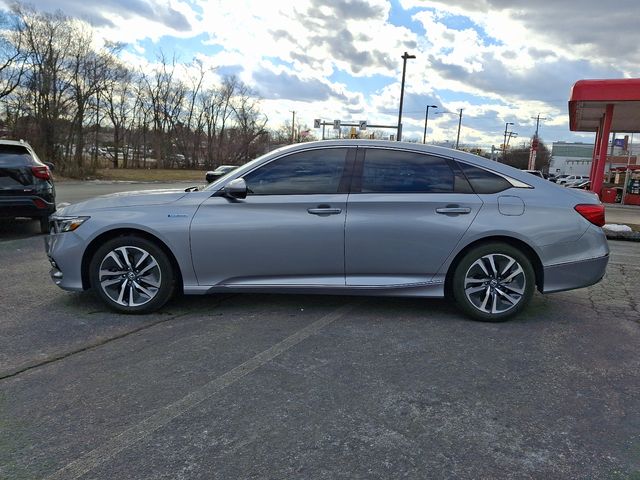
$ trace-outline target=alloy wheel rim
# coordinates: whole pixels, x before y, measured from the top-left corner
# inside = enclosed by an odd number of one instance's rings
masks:
[[[490,314],[499,314],[504,313],[516,307],[521,301],[524,295],[526,287],[526,277],[522,266],[513,258],[504,254],[488,254],[474,261],[465,274],[464,287],[466,297],[471,304],[482,312]]]
[[[135,307],[143,305],[155,298],[161,285],[161,271],[158,263],[154,257],[144,249],[133,246],[122,246],[110,251],[103,259],[99,268],[99,280],[102,291],[114,302],[122,306]]]

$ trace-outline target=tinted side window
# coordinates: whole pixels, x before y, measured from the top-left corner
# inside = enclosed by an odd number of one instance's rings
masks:
[[[363,167],[361,193],[450,193],[454,191],[454,174],[445,159],[418,153],[378,149],[368,149],[365,155]]]
[[[310,194],[327,194],[338,193],[341,178],[344,172],[347,149],[319,149],[297,153],[278,159],[258,168],[243,177],[247,183],[249,194],[260,195]]]
[[[500,176],[480,168],[460,162],[458,162],[474,190],[478,194],[488,194],[500,192],[509,188],[512,186],[507,180]]]

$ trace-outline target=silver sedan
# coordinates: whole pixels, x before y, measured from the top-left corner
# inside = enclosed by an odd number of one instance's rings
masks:
[[[604,207],[592,193],[563,188],[519,170],[460,151],[416,144],[374,141],[347,140],[306,143],[278,149],[245,165],[203,189],[144,191],[103,196],[63,208],[52,219],[52,233],[45,239],[54,283],[71,292],[92,289],[111,309],[128,313],[144,313],[160,309],[178,290],[190,295],[218,292],[274,292],[436,297],[452,297],[463,311],[477,320],[502,321],[524,309],[535,289],[547,293],[593,285],[603,277],[610,253],[601,227],[604,223]]]

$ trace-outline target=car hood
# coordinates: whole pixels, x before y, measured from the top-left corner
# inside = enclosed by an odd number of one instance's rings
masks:
[[[58,213],[63,215],[74,214],[80,214],[85,211],[127,207],[168,204],[174,202],[188,194],[184,189],[160,189],[156,190],[148,190],[116,193],[100,196],[71,205],[58,210]]]

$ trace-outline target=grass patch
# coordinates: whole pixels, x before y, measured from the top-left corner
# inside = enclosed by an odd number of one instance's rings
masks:
[[[93,177],[94,179],[105,180],[136,181],[156,181],[160,182],[183,181],[191,181],[204,183],[206,170],[161,169],[98,169]]]
[[[81,178],[73,177],[67,177],[54,173],[54,182],[61,182],[83,180],[127,181],[150,182],[166,182],[181,181],[199,183],[205,183],[205,170],[158,169],[98,169],[92,174],[87,175]]]

